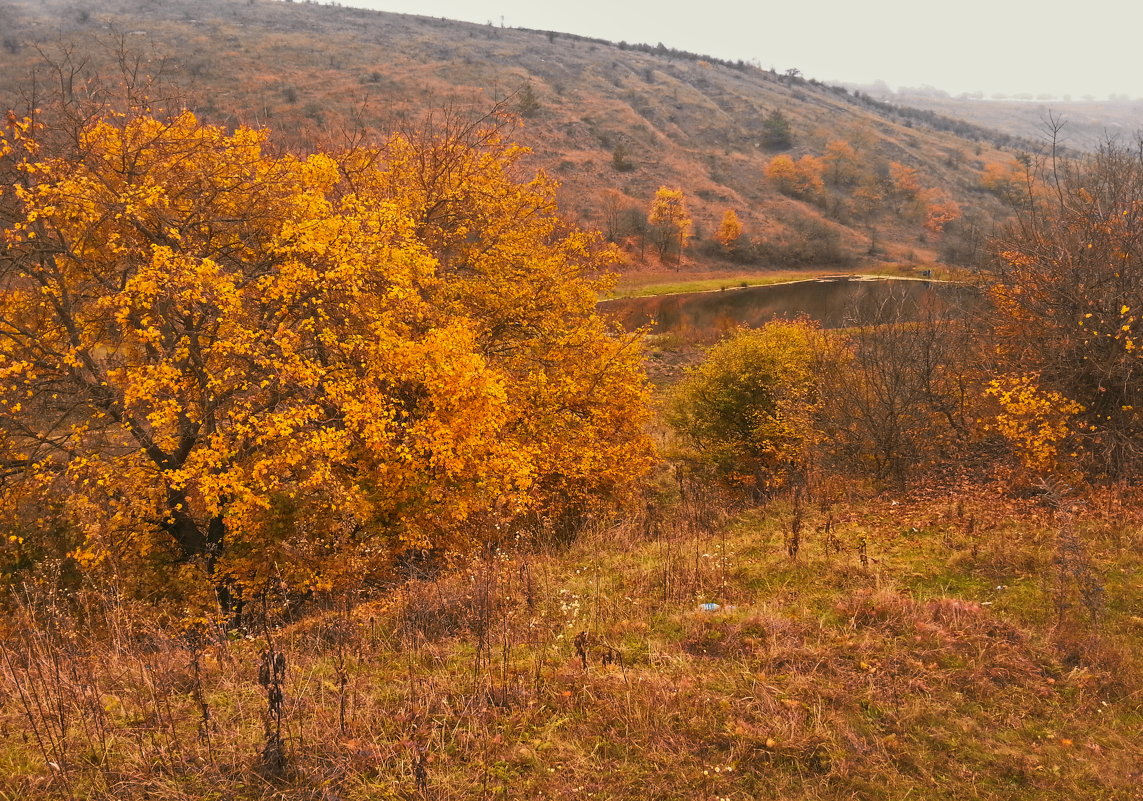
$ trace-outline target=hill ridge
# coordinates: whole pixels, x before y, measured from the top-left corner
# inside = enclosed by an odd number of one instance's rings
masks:
[[[94,6],[49,5],[51,19],[34,0],[12,0],[0,14],[8,34],[0,54],[0,101],[13,105],[38,50],[53,44],[71,48],[94,70],[111,70],[113,57],[92,49],[93,32],[118,32],[131,48],[165,57],[177,79],[201,99],[195,108],[208,118],[232,124],[246,120],[275,129],[275,139],[303,147],[331,138],[331,132],[363,125],[380,132],[402,127],[429,108],[456,104],[489,108],[507,101],[523,120],[513,136],[534,150],[528,165],[545,170],[562,182],[560,202],[569,216],[625,245],[633,267],[656,264],[642,215],[659,185],[683,188],[689,200],[697,237],[687,256],[691,267],[841,265],[872,256],[879,260],[922,262],[942,257],[937,238],[925,232],[920,209],[857,209],[853,187],[828,186],[813,198],[778,189],[765,176],[766,165],[777,155],[821,157],[830,141],[854,143],[869,182],[885,182],[892,161],[918,171],[927,187],[941,189],[966,209],[979,210],[970,232],[1001,215],[998,203],[979,187],[979,172],[990,162],[1011,162],[1012,153],[998,149],[1026,146],[932,112],[908,111],[815,80],[660,45],[618,43],[562,32],[488,26],[429,17],[336,6],[237,0],[172,0],[161,5],[140,0],[114,0]],[[739,212],[749,244],[730,254],[709,239],[728,207]],[[765,117],[775,112],[789,121],[790,141],[775,146],[764,138]]]

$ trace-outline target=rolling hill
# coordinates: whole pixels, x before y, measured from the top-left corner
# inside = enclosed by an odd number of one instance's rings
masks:
[[[684,266],[699,269],[852,265],[860,260],[918,263],[939,260],[971,262],[1003,206],[980,185],[981,171],[989,164],[1007,165],[1035,143],[929,112],[892,108],[865,95],[802,78],[656,46],[606,42],[552,32],[504,28],[330,6],[265,0],[115,0],[99,3],[12,0],[0,8],[0,105],[24,107],[32,87],[53,83],[51,64],[66,64],[80,76],[115,76],[120,51],[141,61],[141,68],[177,85],[191,108],[211,121],[269,126],[287,146],[336,145],[353,131],[385,132],[411,125],[431,110],[515,111],[520,123],[509,135],[534,150],[526,166],[547,171],[562,183],[560,203],[567,214],[625,244],[633,268],[652,269],[657,262],[644,227],[647,207],[658,186],[683,188],[696,226]],[[819,191],[782,191],[764,175],[769,160],[778,155],[824,157],[825,181]],[[957,203],[963,213],[942,235],[925,228],[924,198],[936,193]],[[710,239],[727,209],[734,209],[745,227],[739,248],[720,248]],[[843,142],[853,149],[847,177],[828,156],[830,145]],[[893,169],[910,171],[915,189],[895,198]],[[788,126],[788,138],[771,130],[775,116]]]

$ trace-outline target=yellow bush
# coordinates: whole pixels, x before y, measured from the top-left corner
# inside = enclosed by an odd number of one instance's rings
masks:
[[[1067,441],[1077,433],[1073,418],[1084,411],[1084,406],[1054,391],[1043,389],[1033,374],[1009,375],[989,382],[985,394],[996,399],[1000,408],[989,427],[998,433],[1014,447],[1024,467],[1037,474],[1059,473],[1065,460],[1064,447]]]

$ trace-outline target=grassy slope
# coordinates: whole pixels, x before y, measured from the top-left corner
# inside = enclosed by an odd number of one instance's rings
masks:
[[[1143,721],[1139,574],[1143,539],[1138,507],[1094,498],[1081,527],[1088,567],[1104,591],[1102,617],[1093,624],[1078,601],[1076,581],[1060,582],[1051,562],[1058,525],[1041,509],[972,493],[941,492],[909,499],[855,500],[807,513],[797,560],[785,554],[791,511],[782,505],[717,521],[712,503],[676,505],[674,516],[597,532],[564,553],[518,555],[473,562],[449,577],[410,584],[386,600],[310,618],[272,635],[289,662],[284,690],[289,769],[277,777],[257,769],[265,694],[255,680],[264,638],[209,644],[200,652],[201,682],[195,680],[187,642],[113,626],[117,636],[63,635],[68,656],[56,667],[46,658],[0,668],[5,703],[0,736],[0,787],[10,798],[88,797],[125,799],[306,798],[900,799],[1138,799],[1143,755],[1137,736]],[[50,734],[56,695],[64,699],[67,741],[44,750],[63,770],[46,768],[28,720]],[[19,692],[40,694],[44,710],[23,716]],[[209,726],[200,730],[201,698],[210,714]],[[574,641],[584,631],[585,669]]]
[[[603,227],[602,192],[616,188],[634,208],[645,209],[659,185],[681,186],[688,193],[699,232],[709,238],[727,208],[736,208],[750,237],[771,240],[795,237],[808,221],[835,231],[846,254],[863,254],[870,244],[865,224],[777,193],[763,179],[763,166],[774,153],[760,146],[760,122],[767,112],[778,108],[791,119],[795,140],[792,156],[821,152],[828,141],[840,138],[854,143],[868,160],[896,161],[919,168],[927,184],[946,188],[963,203],[993,218],[998,212],[993,198],[979,191],[977,173],[986,162],[1012,158],[985,142],[973,142],[873,111],[847,95],[757,69],[741,69],[558,35],[311,4],[237,0],[110,0],[98,3],[9,0],[0,10],[5,46],[0,51],[0,106],[28,87],[28,69],[42,60],[36,48],[58,59],[61,42],[90,68],[109,74],[116,34],[187,90],[194,106],[211,119],[270,125],[282,140],[305,144],[340,141],[341,131],[360,125],[390,131],[429,108],[458,104],[487,108],[530,83],[539,105],[514,136],[535,149],[529,167],[543,167],[562,182],[561,205],[571,215],[592,227]],[[890,260],[931,261],[935,245],[916,223],[886,212],[878,221],[880,246]],[[617,173],[610,162],[616,146],[625,147],[635,170]]]

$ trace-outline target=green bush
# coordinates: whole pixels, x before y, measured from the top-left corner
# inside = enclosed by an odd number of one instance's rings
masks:
[[[686,458],[715,472],[726,483],[758,493],[783,485],[790,477],[803,471],[818,435],[817,415],[820,409],[819,377],[823,363],[838,360],[842,352],[832,338],[811,322],[801,319],[774,321],[757,330],[743,329],[709,349],[706,359],[688,373],[668,399],[666,418],[683,440]]]

